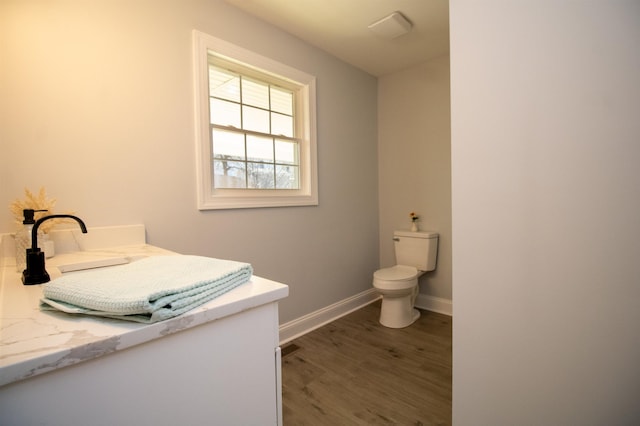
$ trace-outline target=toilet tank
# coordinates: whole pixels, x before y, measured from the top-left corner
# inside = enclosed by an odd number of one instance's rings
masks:
[[[409,232],[411,231],[395,231],[393,240],[395,248],[396,262],[399,265],[412,266],[416,268],[420,271],[431,271],[435,269],[436,263],[438,244],[438,233],[429,231]]]

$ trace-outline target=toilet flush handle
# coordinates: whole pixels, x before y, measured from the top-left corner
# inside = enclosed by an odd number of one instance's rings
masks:
[[[396,242],[400,241],[400,238],[398,237],[393,237],[393,241],[397,241]]]

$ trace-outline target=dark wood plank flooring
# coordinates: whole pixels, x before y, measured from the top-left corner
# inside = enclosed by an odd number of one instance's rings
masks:
[[[402,329],[391,329],[381,326],[378,321],[380,305],[378,301],[290,342],[283,347],[282,373],[283,389],[283,420],[285,426],[354,425],[451,425],[451,386],[452,368],[451,317],[423,310],[421,318],[409,327]]]

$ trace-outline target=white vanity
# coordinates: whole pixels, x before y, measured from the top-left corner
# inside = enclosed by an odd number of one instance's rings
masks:
[[[288,286],[255,276],[249,282],[187,313],[165,321],[147,325],[124,321],[72,315],[39,309],[42,286],[23,286],[12,258],[10,236],[4,235],[1,247],[0,320],[0,425],[240,425],[274,425],[282,423],[278,315],[278,301],[288,295]],[[141,257],[174,254],[146,244],[144,226],[139,226],[89,229],[88,235],[74,230],[55,232],[56,256],[46,261],[48,271],[53,280],[60,273],[59,269],[133,261]]]

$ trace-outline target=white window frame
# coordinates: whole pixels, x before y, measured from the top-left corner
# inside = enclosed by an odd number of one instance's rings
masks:
[[[193,39],[195,111],[196,167],[198,210],[318,205],[317,173],[316,120],[316,82],[314,76],[202,32],[193,30]],[[295,104],[296,122],[296,138],[300,138],[300,189],[218,189],[213,187],[212,152],[209,105],[209,83],[208,58],[210,54],[252,69],[267,76],[271,75],[295,84],[298,88]]]

